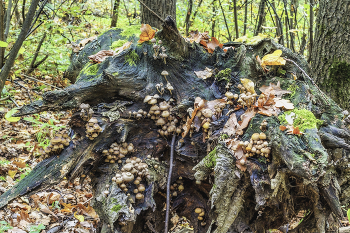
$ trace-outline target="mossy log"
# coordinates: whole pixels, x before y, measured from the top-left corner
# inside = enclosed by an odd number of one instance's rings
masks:
[[[339,221],[345,213],[341,206],[347,206],[350,198],[350,169],[348,165],[350,132],[349,125],[341,108],[323,94],[294,64],[288,63],[280,69],[271,69],[267,74],[261,67],[255,56],[261,57],[278,49],[283,50],[283,56],[294,61],[309,74],[308,64],[302,57],[268,39],[263,40],[254,45],[248,45],[230,42],[224,46],[233,46],[225,52],[217,46],[213,54],[208,53],[199,44],[186,42],[179,34],[171,18],[167,18],[164,28],[156,34],[156,38],[162,40],[168,56],[165,65],[163,60],[153,58],[154,50],[151,42],[137,44],[136,37],[129,37],[133,42],[129,49],[96,65],[95,73],[83,72],[92,64],[87,64],[80,70],[76,83],[62,90],[47,93],[42,100],[23,107],[16,115],[26,115],[48,110],[60,110],[76,108],[82,103],[89,103],[94,108],[94,114],[103,130],[93,141],[85,137],[85,123],[77,111],[70,123],[73,134],[80,135],[80,141],[73,142],[58,155],[53,155],[36,166],[31,173],[10,190],[0,197],[0,208],[17,196],[43,189],[59,182],[65,177],[70,180],[82,175],[88,175],[92,178],[95,189],[93,204],[101,219],[100,232],[163,232],[165,215],[164,207],[171,138],[158,136],[158,126],[149,118],[135,118],[128,113],[149,108],[143,101],[146,95],[158,94],[157,84],[161,83],[166,87],[166,81],[160,72],[168,70],[167,79],[175,89],[171,93],[167,91],[160,97],[172,105],[172,114],[179,120],[186,116],[188,108],[192,108],[195,97],[211,100],[221,98],[225,95],[227,80],[233,85],[229,88],[232,93],[240,93],[236,86],[242,78],[252,79],[257,87],[280,81],[282,88],[294,91],[289,97],[296,108],[308,110],[324,122],[320,128],[306,129],[303,135],[290,135],[279,129],[280,122],[278,118],[256,114],[240,139],[246,140],[258,131],[262,120],[269,122],[266,134],[272,149],[272,161],[248,158],[245,172],[236,167],[236,160],[220,135],[224,125],[228,119],[229,105],[225,107],[221,117],[212,122],[212,134],[204,143],[202,132],[196,132],[190,137],[176,136],[175,148],[176,156],[171,183],[176,183],[180,178],[184,189],[171,197],[171,212],[188,218],[195,232],[213,232],[217,233],[234,232],[265,232],[269,229],[281,228],[288,232],[288,223],[303,209],[307,214],[301,224],[289,232],[330,232],[339,228]],[[134,194],[128,195],[118,187],[111,179],[120,168],[119,164],[105,163],[102,151],[108,149],[113,142],[134,144],[135,151],[131,155],[146,161],[151,175],[147,178],[143,201],[136,200]],[[226,80],[218,80],[213,77],[205,80],[198,78],[193,71],[203,70],[207,67],[217,71],[231,69]],[[194,211],[197,207],[205,211],[202,221],[198,221],[198,215]],[[240,117],[244,112],[244,108],[234,112]],[[146,159],[150,155],[160,160]],[[131,184],[128,190],[132,190],[136,187]],[[293,74],[299,79],[294,81]],[[210,158],[206,157],[211,150]],[[103,115],[115,116],[110,118]]]

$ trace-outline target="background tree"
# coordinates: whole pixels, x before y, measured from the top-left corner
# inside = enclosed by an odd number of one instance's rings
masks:
[[[348,109],[350,108],[350,104],[349,100],[350,94],[350,36],[349,32],[350,16],[350,2],[346,0],[327,1],[323,0],[319,4],[316,22],[316,26],[315,39],[313,44],[311,64],[313,71],[314,77],[321,89],[327,93],[332,98],[342,107]]]
[[[115,0],[114,4],[113,5],[112,16],[111,27],[116,27],[118,19],[118,15],[119,11],[118,13],[119,10],[120,0]]]
[[[142,3],[141,6],[141,23],[144,23],[149,24],[153,27],[160,28],[162,28],[162,21],[154,14],[155,13],[162,18],[163,19],[167,18],[165,17],[167,16],[171,16],[176,22],[176,0],[141,0],[139,1],[143,3],[153,11],[154,13],[150,12]]]

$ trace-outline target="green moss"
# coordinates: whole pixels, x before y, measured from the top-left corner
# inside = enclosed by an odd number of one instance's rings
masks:
[[[111,49],[115,49],[120,47],[124,45],[127,41],[128,40],[116,40],[118,41],[114,41],[111,46]]]
[[[133,50],[125,56],[125,60],[124,65],[127,61],[129,65],[130,66],[136,66],[136,62],[139,60],[139,56],[138,55],[135,51],[136,50]]]
[[[133,26],[128,26],[124,28],[123,29],[123,30],[120,35],[122,36],[129,37],[134,35],[138,38],[141,33],[141,29],[140,31],[141,25],[131,25]]]
[[[231,81],[229,79],[231,73],[231,69],[230,68],[226,68],[226,69],[220,71],[216,76],[216,77],[218,80],[219,81],[226,80],[227,82]]]
[[[84,68],[81,72],[82,74],[89,75],[96,75],[99,68],[99,64],[94,64],[88,63],[88,65],[84,67]]]
[[[211,168],[215,167],[216,163],[217,155],[217,150],[216,148],[210,152],[203,160],[204,164],[209,168]]]
[[[116,204],[118,205],[114,205],[111,210],[115,212],[119,212],[122,207],[120,204]]]
[[[306,128],[307,129],[311,129],[316,128],[324,122],[322,120],[318,120],[311,111],[304,109],[295,109],[291,111],[288,111],[278,117],[279,120],[282,125],[287,125],[288,123],[286,119],[286,115],[288,115],[293,112],[295,115],[293,118],[293,125],[294,127],[298,127],[301,132],[304,132]]]
[[[290,99],[294,97],[296,93],[296,92],[299,88],[299,86],[294,82],[293,84],[289,86],[287,90],[291,91],[289,98],[290,96]]]

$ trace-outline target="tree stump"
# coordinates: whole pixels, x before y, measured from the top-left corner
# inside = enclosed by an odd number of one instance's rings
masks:
[[[233,112],[239,119],[248,107],[235,110],[235,105],[225,105],[219,117],[212,118],[209,139],[202,129],[183,137],[176,135],[175,156],[172,178],[171,212],[188,218],[195,232],[265,232],[269,229],[279,228],[287,232],[290,221],[302,210],[308,213],[297,227],[289,232],[328,232],[339,228],[338,221],[345,214],[342,205],[348,206],[350,188],[348,182],[350,171],[348,161],[350,145],[349,118],[332,100],[324,96],[319,90],[294,64],[288,63],[282,67],[283,72],[273,68],[268,72],[264,71],[257,59],[278,49],[283,51],[283,56],[294,61],[309,74],[308,64],[303,58],[271,40],[265,39],[253,45],[229,42],[224,46],[234,46],[225,52],[218,46],[212,54],[206,52],[199,44],[186,42],[180,35],[171,18],[167,18],[163,30],[156,33],[156,38],[162,40],[168,56],[166,63],[161,59],[154,59],[154,50],[151,42],[137,43],[135,37],[131,37],[132,45],[116,56],[107,57],[101,64],[85,64],[75,83],[61,91],[46,92],[42,100],[21,108],[17,116],[36,113],[49,110],[61,110],[77,108],[83,103],[91,105],[93,110],[92,117],[97,119],[97,123],[102,131],[94,138],[86,137],[86,120],[77,110],[70,122],[72,133],[78,140],[73,141],[59,154],[55,154],[38,164],[29,175],[0,197],[0,208],[16,197],[43,189],[58,183],[65,177],[70,180],[83,175],[88,175],[92,178],[95,190],[93,204],[101,219],[100,232],[162,232],[164,228],[165,213],[164,208],[169,162],[171,136],[160,136],[161,127],[146,114],[150,107],[144,100],[147,95],[160,95],[158,102],[166,103],[176,127],[180,127],[181,120],[186,121],[189,108],[193,108],[196,96],[208,101],[223,98],[229,81],[228,91],[239,93],[237,86],[242,78],[251,79],[256,85],[256,91],[260,94],[257,87],[280,81],[281,88],[294,90],[289,97],[296,108],[310,110],[317,119],[324,120],[320,128],[307,129],[299,136],[280,130],[280,120],[275,116],[255,115],[237,140],[248,141],[254,133],[261,132],[259,128],[262,122],[267,122],[265,133],[271,149],[270,161],[249,157],[244,164],[245,169],[239,169],[236,158],[228,147],[221,132]],[[121,173],[127,159],[131,160],[140,159],[148,170],[139,180],[145,187],[139,200],[133,192],[138,184],[126,183],[126,187],[116,184],[117,173]],[[125,158],[119,158],[121,163],[104,162],[111,145],[125,149],[131,143],[133,147]],[[217,72],[230,68],[227,79],[219,80],[212,77],[205,80],[198,78],[194,72],[203,70],[207,67]],[[162,94],[157,91],[168,82],[174,87],[172,92],[165,90]],[[160,74],[164,69],[169,73],[166,79]],[[86,72],[94,65],[94,73]],[[137,115],[140,109],[146,112]]]

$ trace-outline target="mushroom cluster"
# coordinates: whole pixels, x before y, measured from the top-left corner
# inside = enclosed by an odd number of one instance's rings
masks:
[[[180,127],[176,127],[177,122],[178,124],[178,119],[175,117],[171,115],[171,107],[169,103],[165,101],[161,102],[157,105],[157,98],[159,98],[159,96],[155,97],[156,95],[154,96],[146,96],[144,100],[144,102],[149,104],[152,105],[147,115],[149,117],[153,120],[155,121],[156,125],[157,125],[163,128],[159,129],[158,132],[161,136],[166,136],[170,135],[174,133],[180,134],[182,131]]]
[[[203,218],[205,214],[205,210],[202,208],[196,208],[195,211],[196,214],[198,214],[198,220],[203,221]]]
[[[50,154],[51,152],[55,153],[59,153],[63,150],[65,146],[68,146],[71,140],[71,139],[69,136],[69,131],[66,129],[61,129],[51,140],[49,146],[47,146],[44,150],[44,151],[46,154]]]
[[[238,84],[238,86],[237,86],[240,90],[241,93],[238,98],[237,103],[243,106],[243,109],[246,105],[248,108],[251,107],[253,105],[255,105],[257,98],[256,100],[257,95],[256,93],[252,93],[248,91],[247,92],[245,88],[242,84]]]
[[[97,118],[93,117],[88,121],[88,123],[86,125],[86,135],[90,140],[94,140],[99,134],[101,131],[102,133],[102,128],[98,125],[98,121]]]
[[[245,152],[245,156],[247,157],[251,157],[256,155],[261,156],[268,158],[271,152],[271,147],[270,149],[269,144],[266,140],[266,134],[262,132],[260,134],[258,133],[254,133],[251,137],[251,139],[252,140],[243,142],[242,140],[239,144],[241,146],[242,146]]]
[[[263,120],[260,127],[260,130],[265,131],[267,130],[267,126],[268,124],[266,120]]]
[[[89,104],[84,104],[83,102],[80,106],[81,112],[80,110],[80,115],[83,120],[85,121],[89,121],[92,116],[94,112],[92,108],[91,109]]]
[[[160,40],[158,40],[158,44],[155,38],[154,38],[152,39],[151,40],[151,41],[153,44],[154,53],[153,56],[155,60],[158,58],[158,54],[160,58],[164,60],[164,64],[166,64],[166,60],[167,56],[165,47],[163,46],[162,45],[162,41]],[[162,52],[159,54],[161,48]]]
[[[240,97],[239,96],[238,94],[234,94],[231,92],[226,92],[225,95],[227,98],[227,104],[233,105],[233,99],[236,100]]]
[[[148,171],[148,166],[145,162],[144,164],[141,159],[136,157],[131,158],[126,159],[126,162],[121,169],[121,173],[117,173],[112,179],[112,181],[117,183],[116,184],[125,192],[129,191],[128,190],[127,185],[128,184],[132,182],[137,187],[132,192],[137,195],[134,196],[139,200],[144,198],[144,195],[142,194],[145,190],[145,185],[141,183],[144,177],[150,179],[150,175]]]
[[[122,161],[121,159],[123,158],[129,153],[134,151],[134,147],[132,143],[127,143],[125,142],[120,145],[116,143],[112,143],[109,150],[103,150],[103,152],[102,152],[106,157],[105,162],[114,164],[117,160],[119,162],[117,163],[122,163]]]

